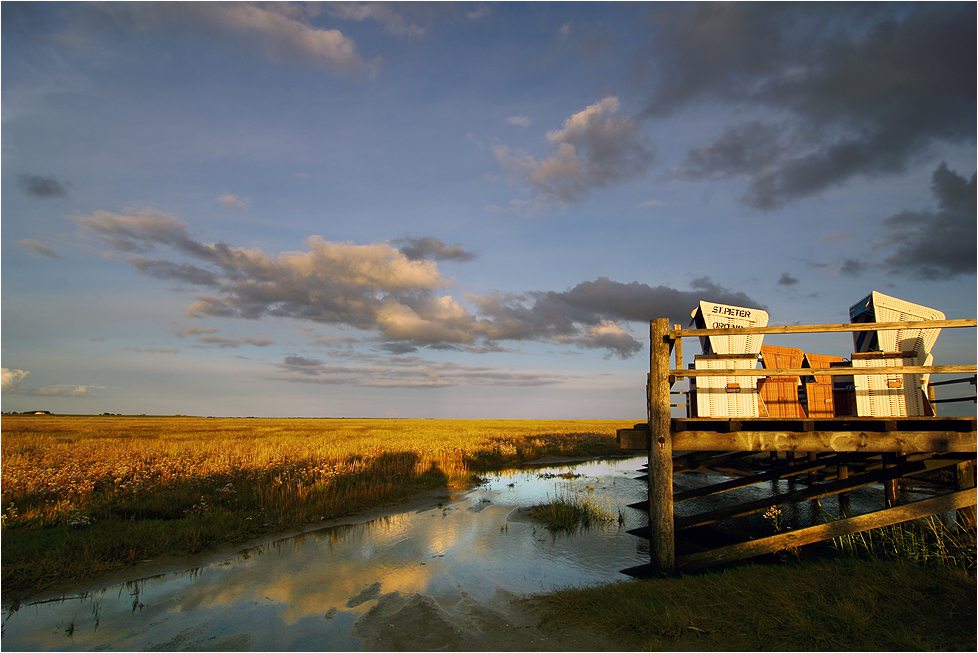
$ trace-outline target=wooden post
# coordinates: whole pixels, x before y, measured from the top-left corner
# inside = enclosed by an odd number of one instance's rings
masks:
[[[975,472],[975,460],[959,462],[955,468],[956,486],[958,491],[974,488],[976,485]],[[957,521],[959,528],[973,530],[976,528],[976,512],[975,505],[963,508],[957,510]]]
[[[899,485],[897,479],[883,481],[884,495],[884,504],[886,508],[890,508],[896,506],[899,500]],[[886,469],[894,466],[896,455],[893,453],[882,453],[882,467]]]
[[[847,518],[851,517],[851,505],[849,492],[840,492],[838,498],[840,511],[842,518]],[[837,467],[837,480],[842,481],[847,480],[849,476],[848,459],[847,454],[842,454],[840,461]]]
[[[651,564],[659,573],[672,574],[675,568],[675,554],[672,447],[670,396],[670,384],[669,380],[671,340],[668,333],[669,321],[665,317],[651,321],[651,341],[650,370],[648,386],[648,422],[650,431],[649,470],[649,525],[652,531],[651,546]]]

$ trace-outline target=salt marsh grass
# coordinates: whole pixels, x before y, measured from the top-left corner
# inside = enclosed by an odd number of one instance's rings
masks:
[[[975,529],[950,527],[936,515],[920,519],[835,538],[831,543],[837,550],[856,557],[907,561],[930,566],[957,567],[974,573],[976,568],[976,544]]]
[[[192,553],[220,544],[288,528],[299,527],[397,501],[425,489],[470,485],[479,473],[544,456],[597,456],[618,453],[614,431],[632,424],[620,421],[276,419],[96,416],[5,416],[2,421],[3,591],[34,590],[162,555]]]
[[[749,564],[689,576],[623,582],[582,589],[572,589],[528,598],[528,607],[534,608],[545,622],[568,623],[592,632],[605,632],[618,647],[613,650],[772,651],[895,651],[975,650],[976,611],[974,578],[959,568],[931,567],[900,562],[843,558],[830,560],[774,565]]]
[[[575,486],[573,491],[566,491],[547,503],[535,506],[529,510],[530,516],[543,522],[552,533],[573,533],[580,529],[588,529],[594,526],[615,521],[615,514],[612,510],[608,498],[603,503],[589,488],[582,492]]]

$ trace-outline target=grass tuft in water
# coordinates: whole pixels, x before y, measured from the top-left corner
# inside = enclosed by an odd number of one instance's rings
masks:
[[[581,529],[587,529],[602,523],[612,522],[615,518],[609,506],[603,505],[597,500],[592,492],[587,492],[583,494],[576,492],[572,494],[565,494],[547,503],[532,507],[529,512],[531,517],[544,523],[552,533],[571,533]]]

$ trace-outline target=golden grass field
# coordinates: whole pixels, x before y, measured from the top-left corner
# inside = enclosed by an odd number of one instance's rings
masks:
[[[469,485],[480,472],[545,456],[598,456],[618,453],[615,429],[631,426],[631,421],[290,419],[175,417],[10,415],[2,418],[3,583],[5,591],[38,587],[123,566],[145,557],[196,552],[218,544],[342,516],[404,499],[425,489]]]
[[[469,485],[479,473],[546,456],[604,456],[618,453],[614,431],[633,425],[631,421],[243,419],[168,417],[4,416],[2,420],[3,595],[22,597],[46,588],[61,587],[150,558],[189,553],[396,502],[424,489]],[[694,576],[626,582],[535,597],[526,601],[550,627],[584,629],[613,650],[975,650],[975,581],[972,567],[925,566],[871,556],[869,561],[855,558],[766,566],[753,565]]]

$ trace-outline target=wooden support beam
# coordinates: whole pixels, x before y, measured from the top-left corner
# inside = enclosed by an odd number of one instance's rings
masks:
[[[679,557],[676,562],[677,569],[685,571],[794,548],[851,534],[904,522],[923,517],[976,505],[976,489],[971,489],[899,506],[884,510],[784,533],[739,544],[732,545],[705,552]]]
[[[725,464],[741,458],[753,455],[753,452],[746,451],[738,452],[719,451],[709,452],[698,452],[690,452],[673,458],[673,464],[674,474],[706,468],[713,468],[719,465]]]
[[[759,539],[677,557],[676,564],[677,570],[690,571],[718,564],[735,561],[786,550],[851,534],[904,522],[952,510],[967,509],[976,505],[976,489],[970,489],[867,514],[840,520]],[[638,578],[648,578],[657,572],[651,565],[639,565],[620,572]]]
[[[772,496],[717,510],[675,519],[673,528],[677,531],[744,516],[763,511],[776,506],[783,506],[819,498],[900,477],[955,465],[961,460],[952,454],[936,455],[929,459],[902,463],[891,468],[853,475],[843,481],[837,481],[811,486],[801,490]],[[649,537],[650,533],[648,527],[629,530],[628,533],[642,537]]]
[[[942,419],[929,424],[919,420],[871,420],[861,421],[857,418],[850,420],[809,420],[812,424],[785,422],[786,430],[761,429],[761,420],[740,421],[741,431],[732,430],[729,425],[719,428],[712,421],[674,420],[673,447],[680,451],[732,451],[839,452],[893,452],[903,454],[919,452],[976,452],[978,445],[974,428],[974,417],[956,421]],[[650,432],[645,428],[619,429],[617,433],[619,447],[624,450],[648,451],[651,444]],[[942,428],[920,428],[929,426],[946,427]]]
[[[815,452],[893,452],[901,454],[924,452],[976,452],[976,434],[950,431],[897,431],[887,432],[865,431],[826,431],[798,432],[746,431],[724,433],[713,431],[684,431],[673,434],[673,445],[677,450],[778,451]]]
[[[744,475],[730,481],[685,491],[674,495],[674,503],[709,495],[770,480],[770,478],[760,478],[773,472],[762,474],[753,474],[748,472]],[[729,454],[703,461],[703,464],[689,469],[706,468],[714,469],[712,463],[717,462],[722,464],[730,459],[753,455],[749,452],[738,452],[733,454]],[[628,507],[639,509],[646,509],[649,503],[645,500],[628,504]],[[679,470],[674,467],[674,472],[678,474],[688,470]],[[783,465],[781,469],[788,469],[791,465]],[[674,461],[679,459],[674,457]]]
[[[841,457],[833,456],[819,459],[813,462],[808,461],[796,465],[790,464],[780,465],[769,471],[689,490],[675,494],[673,499],[677,503],[683,501],[712,495],[743,487],[805,473],[838,464]]]

